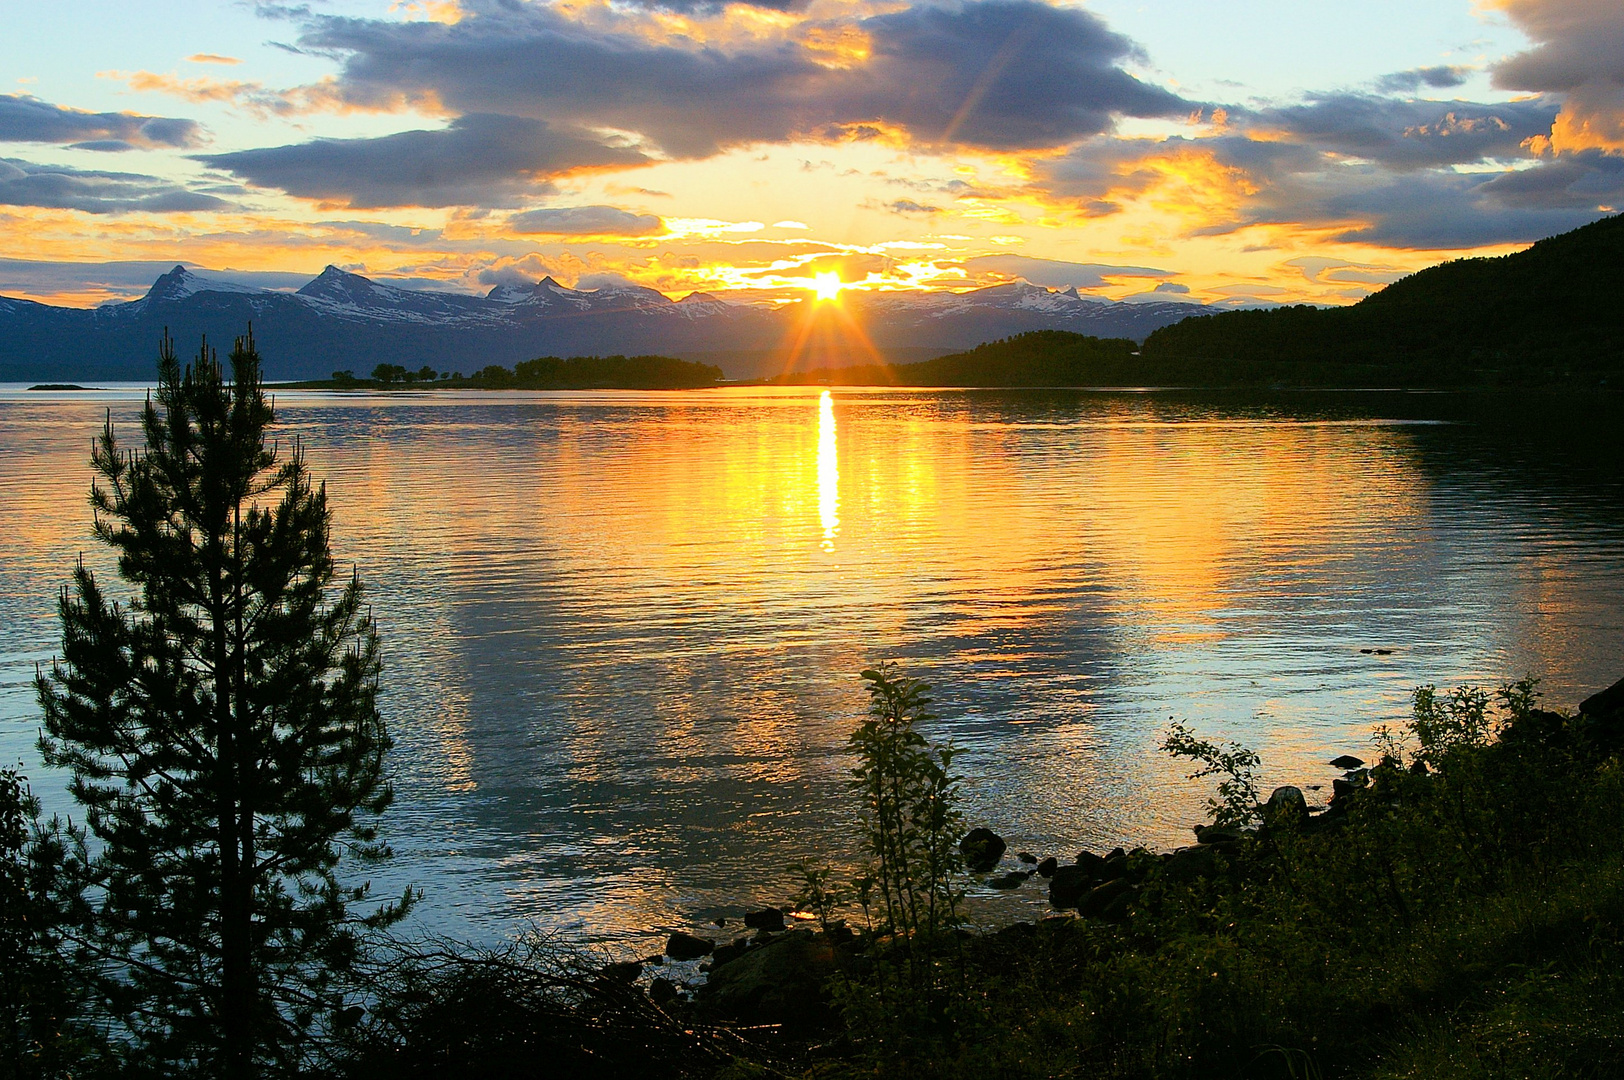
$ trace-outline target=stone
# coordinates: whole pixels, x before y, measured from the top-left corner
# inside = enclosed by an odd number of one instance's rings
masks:
[[[1104,872],[1106,861],[1105,857],[1086,851],[1080,851],[1075,860],[1076,865],[1084,868],[1092,874],[1097,875]]]
[[[1196,825],[1193,830],[1199,844],[1236,843],[1241,839],[1242,835],[1241,831],[1233,827],[1212,825]]]
[[[700,1001],[708,1008],[728,1018],[751,1024],[781,1024],[786,1034],[803,1034],[827,1028],[834,1019],[825,984],[844,962],[844,955],[829,941],[804,929],[778,936],[728,964],[717,968],[699,992]]]
[[[1624,709],[1624,678],[1609,687],[1586,699],[1578,705],[1580,714],[1596,719],[1605,718]]]
[[[1298,787],[1288,785],[1276,788],[1270,795],[1263,808],[1263,818],[1272,828],[1296,827],[1308,818],[1308,808],[1304,794]]]
[[[1211,877],[1217,872],[1218,848],[1212,845],[1198,844],[1176,849],[1162,867],[1162,874],[1166,880],[1179,883],[1188,882],[1200,877]]]
[[[1032,871],[1013,871],[990,880],[987,884],[995,890],[1009,890],[1017,888],[1026,882]]]
[[[603,976],[610,981],[627,985],[634,983],[643,970],[643,963],[639,961],[626,961],[607,964],[602,970]]]
[[[1016,856],[1019,861],[1026,864],[1036,864],[1039,860],[1035,855],[1027,851],[1020,851]]]
[[[784,913],[781,909],[769,906],[759,911],[746,913],[743,920],[744,924],[747,928],[764,931],[773,932],[781,931],[785,929]]]
[[[648,996],[654,1004],[663,1008],[677,1001],[679,995],[675,984],[670,980],[658,976],[651,983],[648,989]]]
[[[1038,874],[1046,879],[1052,877],[1058,869],[1058,861],[1055,857],[1050,856],[1038,863],[1036,869]]]
[[[1098,878],[1086,868],[1078,866],[1059,866],[1051,878],[1049,886],[1049,902],[1053,907],[1062,909],[1076,907],[1080,900],[1095,883]]]
[[[712,954],[712,968],[720,967],[737,959],[748,951],[751,946],[751,940],[746,937],[739,937],[729,943],[716,946]]]
[[[966,860],[966,864],[972,872],[981,873],[987,872],[997,865],[1007,848],[1006,842],[990,829],[979,827],[970,831],[959,843],[959,850]]]
[[[1134,886],[1123,877],[1097,886],[1089,891],[1077,905],[1079,913],[1086,917],[1099,917],[1120,897],[1134,890]]]
[[[694,936],[678,930],[669,936],[665,949],[665,955],[674,960],[691,960],[712,954],[715,944],[712,939]]]
[[[1365,764],[1363,760],[1352,755],[1345,754],[1331,760],[1329,764],[1333,767],[1345,770],[1360,768]]]

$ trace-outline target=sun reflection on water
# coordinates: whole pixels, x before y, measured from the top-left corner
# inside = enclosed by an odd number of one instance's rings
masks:
[[[835,422],[832,394],[826,390],[820,395],[817,458],[817,480],[820,523],[823,530],[822,548],[831,552],[840,529],[839,508],[839,473]]]

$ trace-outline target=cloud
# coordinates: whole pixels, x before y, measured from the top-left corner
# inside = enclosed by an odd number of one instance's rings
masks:
[[[794,34],[718,47],[674,36],[656,41],[643,19],[606,14],[589,26],[556,7],[480,0],[457,25],[323,17],[311,21],[300,43],[308,50],[344,56],[337,91],[357,107],[389,101],[428,102],[454,112],[526,116],[565,128],[635,131],[670,157],[697,158],[748,143],[781,141],[847,124],[901,131],[918,143],[952,142],[994,150],[1053,148],[1109,129],[1119,116],[1151,117],[1187,114],[1191,106],[1172,92],[1133,78],[1120,64],[1135,55],[1133,44],[1087,12],[1028,0],[966,0],[911,8],[823,27],[822,38],[803,26]],[[835,55],[826,45],[835,30],[853,42]]]
[[[233,204],[215,196],[190,191],[170,181],[138,174],[80,170],[67,167],[38,165],[18,159],[0,158],[0,205],[7,205],[76,210],[93,214],[111,214],[133,212],[153,212],[157,213],[233,210]]]
[[[460,205],[511,207],[555,190],[550,179],[579,169],[641,165],[649,160],[643,153],[556,130],[545,122],[511,116],[471,115],[459,118],[442,130],[413,130],[376,138],[320,139],[307,143],[201,156],[197,159],[261,187],[278,188],[292,195],[355,208],[404,206],[437,207]]]
[[[1342,93],[1316,96],[1304,104],[1258,111],[1247,118],[1247,127],[1283,134],[1300,144],[1346,156],[1371,159],[1398,171],[1525,156],[1522,143],[1548,131],[1560,105],[1555,99],[1541,98],[1494,104],[1393,99],[1371,95]]]
[[[144,295],[158,277],[172,270],[177,260],[129,260],[94,263],[25,260],[0,258],[0,295],[102,295],[114,298],[131,299]],[[293,290],[307,283],[312,275],[282,272],[208,271],[187,263],[188,268],[205,278],[270,289]]]
[[[1105,264],[1067,262],[1013,254],[997,254],[966,258],[961,265],[972,276],[994,274],[1004,277],[1021,277],[1033,284],[1053,288],[1095,289],[1105,286],[1110,278],[1133,277],[1170,277],[1174,272],[1151,268]]]
[[[1156,293],[1173,294],[1184,295],[1189,294],[1191,290],[1188,286],[1174,282],[1162,282],[1156,286],[1152,291]]]
[[[944,212],[942,208],[934,205],[921,204],[913,200],[901,199],[886,204],[885,208],[899,214],[919,214],[932,215]]]
[[[58,106],[28,95],[0,95],[0,141],[76,144],[82,149],[123,150],[135,148],[190,147],[201,142],[201,128],[195,121],[127,113],[91,113]]]
[[[1386,75],[1376,81],[1376,88],[1383,93],[1405,92],[1414,93],[1424,85],[1433,88],[1451,88],[1463,85],[1472,68],[1462,66],[1448,65],[1418,68]]]
[[[1542,147],[1558,153],[1573,150],[1598,149],[1618,153],[1624,152],[1624,6],[1614,0],[1499,0],[1498,4],[1536,44],[1534,48],[1501,61],[1492,68],[1493,84],[1504,89],[1563,94],[1564,104]]]
[[[661,232],[665,226],[657,215],[635,213],[608,206],[594,205],[590,206],[537,209],[513,215],[507,224],[511,231],[523,234],[567,235],[643,236]]]

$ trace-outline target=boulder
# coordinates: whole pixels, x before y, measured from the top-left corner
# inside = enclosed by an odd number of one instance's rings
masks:
[[[674,960],[692,960],[711,954],[715,945],[712,939],[694,936],[678,930],[669,936],[665,949],[665,955]]]
[[[1049,881],[1049,903],[1056,908],[1069,908],[1076,907],[1079,901],[1097,881],[1097,877],[1086,868],[1078,866],[1059,866]]]
[[[663,1008],[675,1002],[678,998],[676,984],[669,980],[662,977],[658,977],[653,980],[648,989],[648,995],[654,1004]]]
[[[712,968],[718,968],[737,959],[745,954],[751,946],[751,940],[746,937],[739,937],[729,943],[716,946],[712,954]]]
[[[1308,809],[1304,793],[1296,786],[1280,786],[1273,791],[1264,805],[1263,812],[1264,819],[1272,828],[1289,828],[1301,825],[1308,818]]]
[[[1103,873],[1106,862],[1105,857],[1086,851],[1080,851],[1077,856],[1075,862],[1077,866],[1082,867],[1091,874],[1097,875]]]
[[[1014,871],[1000,876],[989,881],[988,885],[992,888],[998,890],[1009,890],[1017,888],[1026,882],[1032,871]]]
[[[602,975],[609,981],[627,985],[634,983],[643,970],[643,963],[639,961],[625,961],[606,965],[602,970]]]
[[[1031,853],[1026,851],[1020,851],[1016,856],[1019,861],[1026,864],[1035,864],[1039,861],[1037,857]]]
[[[1036,869],[1038,874],[1046,879],[1052,877],[1058,869],[1058,861],[1055,857],[1050,856],[1038,863]]]
[[[1581,702],[1579,706],[1580,714],[1595,719],[1609,718],[1616,714],[1624,711],[1624,678]]]
[[[1210,844],[1237,843],[1243,835],[1240,830],[1229,826],[1207,825],[1196,825],[1193,830],[1199,844]]]
[[[1218,849],[1215,845],[1199,844],[1176,849],[1163,865],[1162,872],[1166,880],[1181,883],[1191,881],[1199,877],[1210,877],[1217,872]]]
[[[1333,759],[1328,763],[1333,767],[1345,770],[1360,768],[1365,764],[1363,760],[1357,757],[1350,755],[1342,755]]]
[[[1079,913],[1086,917],[1100,917],[1121,897],[1134,891],[1135,887],[1123,877],[1102,884],[1089,891],[1077,905]]]
[[[972,872],[983,873],[990,870],[998,864],[1007,848],[1006,841],[989,829],[978,827],[967,834],[959,843],[959,849],[965,860],[968,867]]]
[[[844,956],[828,938],[804,929],[778,936],[715,971],[699,993],[699,1000],[708,1008],[729,1019],[751,1024],[781,1024],[786,1033],[807,1033],[825,1029],[834,1019],[825,985],[844,961]]]
[[[781,931],[785,929],[784,913],[781,909],[769,906],[759,911],[746,913],[743,920],[744,924],[747,928],[770,932]]]

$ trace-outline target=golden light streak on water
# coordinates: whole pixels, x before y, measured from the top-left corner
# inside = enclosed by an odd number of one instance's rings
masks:
[[[826,551],[834,550],[834,540],[840,529],[839,507],[840,503],[839,488],[840,479],[836,438],[836,425],[831,391],[825,390],[820,395],[817,458],[817,475],[819,514],[823,532],[822,548]]]

